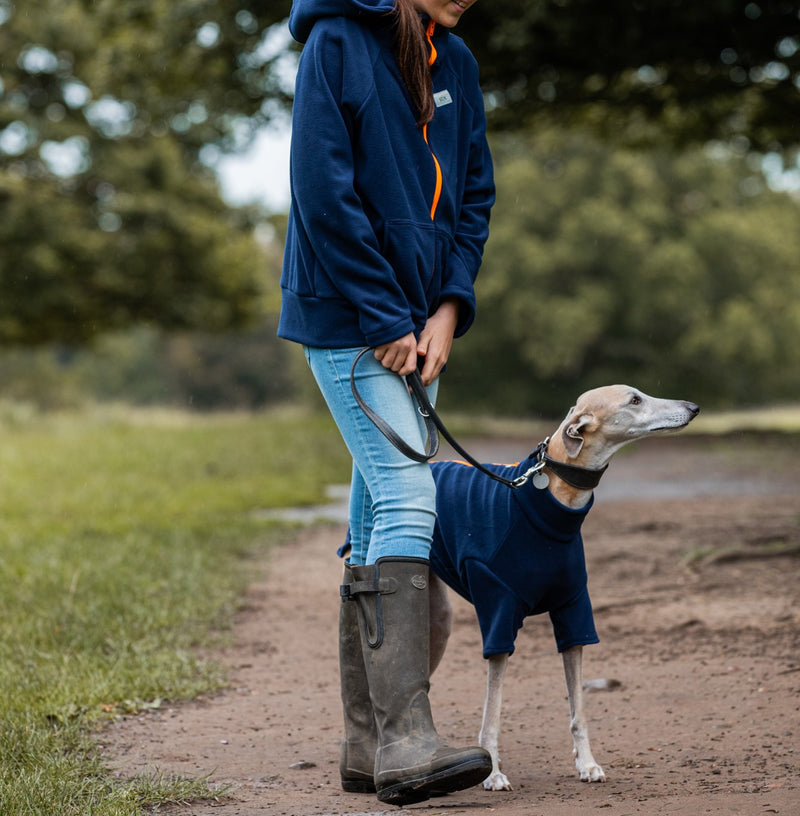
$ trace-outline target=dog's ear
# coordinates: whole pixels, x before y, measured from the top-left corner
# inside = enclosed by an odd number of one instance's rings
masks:
[[[592,414],[583,414],[573,418],[565,427],[562,433],[562,442],[567,453],[570,458],[576,458],[580,452],[584,443],[584,438],[583,434],[590,424],[593,418]]]

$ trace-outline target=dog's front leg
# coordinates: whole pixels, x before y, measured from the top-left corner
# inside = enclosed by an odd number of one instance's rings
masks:
[[[502,703],[502,685],[508,661],[508,654],[489,656],[488,661],[486,695],[484,707],[482,725],[479,737],[479,745],[490,753],[492,761],[492,772],[483,783],[484,790],[513,790],[509,780],[501,771],[502,764],[499,757],[498,744]]]
[[[582,646],[576,646],[562,653],[570,710],[570,730],[573,738],[575,762],[581,780],[589,782],[605,782],[606,778],[603,770],[597,763],[592,754],[589,742],[587,724],[584,710],[582,680]]]

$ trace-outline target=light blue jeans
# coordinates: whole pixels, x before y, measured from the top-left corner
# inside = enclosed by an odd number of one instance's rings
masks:
[[[356,565],[371,564],[383,557],[429,557],[435,519],[435,486],[429,465],[411,460],[398,451],[376,428],[357,404],[351,390],[350,375],[353,360],[361,349],[325,349],[304,347],[306,358],[324,398],[353,459],[349,512],[351,553],[350,562]],[[363,399],[410,445],[418,451],[425,450],[426,433],[423,421],[403,379],[385,368],[370,354],[365,354],[359,362],[356,371],[356,385]],[[438,380],[426,389],[434,405],[438,387]]]

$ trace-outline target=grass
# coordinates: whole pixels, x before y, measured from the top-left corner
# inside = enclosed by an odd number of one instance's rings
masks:
[[[257,509],[320,502],[327,483],[346,481],[349,471],[345,451],[327,419],[282,415],[197,418],[113,412],[95,415],[7,418],[0,425],[0,814],[138,816],[158,804],[219,795],[202,780],[185,780],[153,773],[125,782],[112,780],[99,758],[90,732],[105,718],[218,688],[226,682],[220,667],[201,656],[228,628],[245,584],[247,559],[277,540],[282,528],[260,520]]]

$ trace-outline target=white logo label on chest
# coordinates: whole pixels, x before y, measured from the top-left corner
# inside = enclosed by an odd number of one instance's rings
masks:
[[[434,94],[434,98],[435,106],[438,108],[452,103],[452,98],[448,90],[444,90]]]

